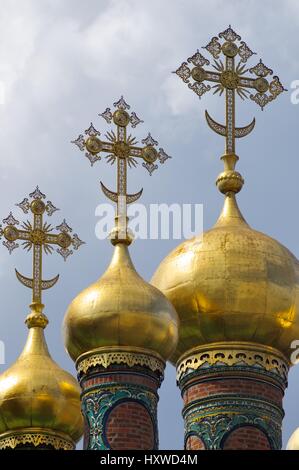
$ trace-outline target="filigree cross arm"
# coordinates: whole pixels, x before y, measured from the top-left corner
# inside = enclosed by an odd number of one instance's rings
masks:
[[[246,63],[254,53],[234,30],[230,27],[212,39],[204,48],[213,56],[213,64],[209,70],[210,62],[198,51],[186,60],[175,72],[199,97],[211,90],[221,96],[225,91],[226,99],[226,125],[219,124],[206,113],[207,124],[215,131],[226,138],[226,153],[235,154],[235,138],[240,138],[249,134],[254,128],[255,120],[245,127],[235,127],[235,93],[243,100],[249,98],[263,108],[281,94],[285,89],[276,75],[272,77],[273,71],[264,65],[261,59],[254,67],[246,68]],[[246,76],[247,72],[251,75]]]
[[[7,218],[3,219],[4,227],[1,226],[1,234],[5,239],[2,244],[8,249],[10,254],[18,247],[20,241],[24,249],[33,252],[33,273],[32,278],[24,276],[16,270],[16,274],[19,281],[24,285],[32,290],[32,303],[38,304],[42,304],[42,290],[48,289],[55,285],[60,275],[48,280],[42,280],[42,257],[43,253],[49,254],[53,252],[55,244],[57,247],[56,251],[66,260],[73,252],[71,248],[78,249],[84,242],[80,240],[77,234],[71,234],[72,230],[64,220],[60,225],[56,227],[57,233],[53,233],[53,229],[51,225],[43,220],[44,215],[52,216],[52,214],[58,210],[50,201],[43,201],[47,197],[37,188],[33,192],[29,194],[29,198],[24,198],[22,202],[15,204],[26,214],[31,213],[33,217],[33,221],[27,220],[21,224],[13,215],[11,212]]]

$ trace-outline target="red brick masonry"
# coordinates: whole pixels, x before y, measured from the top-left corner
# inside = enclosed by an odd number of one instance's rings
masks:
[[[271,410],[274,410],[274,416],[283,415],[282,402],[284,394],[284,388],[281,383],[269,375],[261,374],[257,371],[245,373],[231,369],[231,372],[215,373],[203,372],[199,374],[190,374],[181,385],[182,396],[184,403],[184,410],[183,414],[186,421],[186,428],[190,430],[185,443],[186,450],[205,450],[211,448],[220,448],[224,450],[268,450],[273,448],[267,432],[272,423]],[[217,423],[218,415],[220,423],[223,417],[230,418],[237,415],[248,417],[251,422],[243,421],[229,428],[220,431],[216,424],[209,425],[210,434],[206,443],[205,426],[206,421]],[[212,444],[217,437],[221,431],[223,436],[218,439],[218,444]],[[256,421],[251,416],[257,416]],[[280,418],[275,418],[278,424]]]
[[[223,450],[270,450],[271,448],[267,437],[264,432],[254,427],[249,426],[245,426],[231,432],[228,436],[224,442],[223,446]]]
[[[130,450],[134,449],[139,450],[146,450],[153,449],[154,443],[154,432],[152,420],[146,408],[138,403],[128,401],[118,405],[113,409],[109,415],[106,426],[106,435],[112,450]]]

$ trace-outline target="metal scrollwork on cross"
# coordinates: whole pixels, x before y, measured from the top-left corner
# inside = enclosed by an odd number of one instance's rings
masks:
[[[117,204],[116,216],[119,223],[121,222],[126,238],[127,234],[126,230],[127,218],[126,205],[137,201],[140,197],[143,190],[133,194],[127,194],[127,167],[136,167],[140,158],[142,165],[151,175],[158,167],[157,162],[163,163],[171,157],[165,152],[163,148],[156,149],[158,142],[152,137],[150,133],[141,142],[145,146],[137,146],[137,139],[127,132],[128,125],[135,129],[138,124],[144,122],[133,112],[130,113],[130,107],[122,96],[119,100],[113,104],[115,111],[108,108],[102,113],[98,115],[103,117],[108,124],[114,123],[116,127],[116,132],[113,130],[107,132],[105,136],[107,140],[100,139],[100,132],[91,124],[89,128],[85,130],[85,135],[80,134],[78,138],[71,142],[78,146],[81,151],[83,151],[93,167],[95,162],[101,160],[101,154],[106,154],[106,161],[112,164],[117,163],[117,192],[110,191],[101,181],[102,192],[111,200]]]
[[[19,247],[18,241],[22,241],[23,248],[29,251],[33,250],[33,274],[32,278],[25,277],[16,270],[16,275],[19,281],[25,286],[32,289],[32,306],[42,310],[42,290],[48,289],[54,286],[58,280],[59,275],[49,280],[42,280],[42,253],[51,254],[54,250],[53,245],[57,247],[56,251],[66,260],[69,255],[73,254],[72,248],[76,251],[84,242],[80,240],[77,234],[72,234],[72,228],[68,226],[65,220],[56,228],[59,233],[53,233],[53,227],[48,223],[43,221],[43,217],[45,213],[50,216],[58,210],[50,201],[43,201],[47,197],[37,188],[29,194],[29,198],[24,198],[22,202],[15,204],[26,214],[33,213],[33,222],[27,221],[21,224],[19,229],[20,222],[10,213],[7,218],[3,219],[4,226],[0,228],[1,232],[0,235],[4,237],[3,245],[8,249],[10,254],[15,249]]]
[[[255,119],[248,125],[244,127],[235,127],[235,94],[244,99],[249,98],[259,105],[262,109],[285,90],[278,77],[273,75],[273,71],[264,65],[261,59],[254,67],[246,68],[246,62],[254,53],[233,29],[230,27],[212,39],[205,48],[214,58],[213,70],[208,70],[204,67],[211,63],[198,51],[185,62],[174,72],[200,97],[211,89],[220,95],[225,91],[226,95],[226,124],[222,125],[213,120],[206,110],[206,119],[210,128],[226,138],[226,154],[235,155],[235,138],[240,138],[246,136],[254,129]],[[247,76],[247,71],[252,76]],[[224,56],[224,62],[220,57]]]

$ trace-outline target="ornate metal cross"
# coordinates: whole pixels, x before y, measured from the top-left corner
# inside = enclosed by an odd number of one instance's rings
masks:
[[[231,26],[226,30],[220,33],[218,37],[214,37],[205,48],[214,58],[213,70],[206,70],[203,66],[210,65],[209,61],[198,51],[179,67],[175,73],[200,97],[212,88],[220,95],[225,91],[226,95],[226,124],[222,125],[213,120],[206,110],[206,117],[208,124],[212,130],[226,138],[226,155],[235,155],[235,138],[240,138],[246,136],[253,130],[255,123],[255,118],[248,126],[235,128],[235,92],[243,99],[249,98],[255,102],[263,109],[267,104],[275,99],[279,94],[285,90],[277,76],[273,76],[271,80],[265,78],[272,75],[273,71],[264,65],[262,60],[250,69],[245,69],[247,60],[254,54],[244,41],[241,41],[241,37],[232,30]],[[225,63],[220,59],[221,53],[224,57]],[[244,76],[248,72],[253,76]],[[213,86],[206,82],[213,82]],[[238,63],[234,62],[239,59]]]
[[[171,157],[160,147],[158,152],[155,147],[159,144],[149,133],[147,137],[141,141],[144,146],[142,147],[137,146],[137,139],[126,132],[129,124],[134,128],[143,121],[137,117],[136,112],[128,113],[130,107],[121,95],[121,99],[113,104],[116,109],[113,113],[109,107],[99,115],[105,119],[108,124],[114,123],[116,126],[116,134],[113,130],[106,133],[107,142],[99,139],[100,132],[95,129],[92,123],[89,128],[85,130],[85,137],[81,133],[78,138],[71,142],[78,146],[81,151],[85,151],[85,155],[89,160],[92,166],[96,161],[101,160],[101,152],[106,153],[107,162],[113,164],[117,161],[117,192],[110,191],[101,181],[102,189],[105,195],[111,200],[117,204],[117,215],[119,215],[119,202],[120,196],[126,199],[126,204],[134,202],[142,195],[142,188],[138,193],[132,194],[127,194],[127,165],[130,167],[136,167],[138,157],[143,161],[142,166],[152,175],[153,171],[158,168],[157,161],[162,164]]]
[[[127,128],[129,124],[134,128],[143,121],[137,117],[135,112],[128,113],[130,108],[122,96],[119,100],[113,104],[116,109],[113,113],[109,107],[99,115],[105,119],[108,124],[114,123],[116,126],[116,133],[113,130],[106,133],[106,141],[99,139],[100,133],[91,123],[89,128],[85,130],[85,136],[81,133],[78,138],[71,142],[78,146],[81,151],[85,151],[85,155],[90,162],[91,166],[96,162],[102,159],[100,153],[107,153],[106,158],[107,162],[113,164],[117,161],[117,192],[110,191],[101,181],[101,186],[104,193],[108,198],[117,204],[116,217],[118,221],[118,238],[127,238],[127,214],[126,205],[138,200],[142,193],[143,189],[136,193],[132,194],[127,194],[127,166],[132,167],[136,167],[138,163],[137,159],[141,159],[143,167],[152,175],[153,171],[158,168],[157,161],[163,164],[167,159],[171,158],[162,148],[156,149],[158,142],[152,137],[150,133],[142,141],[143,147],[137,146],[137,139],[127,132]]]
[[[85,242],[80,240],[77,234],[71,235],[72,229],[68,225],[65,220],[57,227],[58,233],[54,234],[51,225],[43,221],[43,216],[45,212],[49,217],[58,209],[49,201],[45,202],[43,201],[46,197],[37,186],[35,190],[28,196],[32,199],[24,198],[22,202],[16,205],[27,215],[30,211],[33,215],[33,224],[29,221],[22,223],[21,228],[17,228],[19,221],[15,219],[11,212],[7,218],[2,220],[6,227],[1,228],[1,235],[6,239],[3,243],[11,254],[13,250],[19,247],[18,240],[22,241],[23,248],[29,251],[33,248],[33,278],[25,277],[16,270],[16,274],[19,281],[24,285],[32,290],[32,305],[42,306],[42,290],[48,289],[55,285],[58,280],[59,275],[49,280],[42,280],[42,257],[43,251],[47,254],[52,253],[54,249],[52,245],[59,247],[55,250],[66,260],[69,255],[73,254],[72,247],[76,250]]]

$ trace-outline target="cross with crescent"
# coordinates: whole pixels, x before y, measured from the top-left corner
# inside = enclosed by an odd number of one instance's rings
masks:
[[[246,69],[246,62],[254,53],[234,30],[230,27],[212,39],[205,48],[214,58],[213,70],[208,70],[204,67],[211,63],[198,51],[186,61],[174,72],[200,97],[205,93],[212,89],[221,96],[225,90],[226,98],[226,121],[225,125],[218,123],[206,112],[206,119],[210,128],[226,138],[226,155],[235,156],[235,139],[246,136],[254,129],[255,119],[248,125],[244,127],[235,127],[235,93],[242,99],[249,98],[263,108],[285,90],[277,76],[269,77],[273,75],[273,71],[264,65],[261,59],[253,68]],[[224,56],[224,62],[219,56]],[[246,76],[247,71],[252,76]]]
[[[84,135],[80,134],[78,138],[71,142],[78,146],[80,150],[84,152],[92,167],[96,161],[101,160],[101,154],[105,152],[107,162],[113,164],[117,162],[117,188],[116,192],[109,190],[101,181],[101,188],[104,193],[109,199],[117,204],[116,217],[122,227],[125,239],[127,236],[127,218],[126,205],[138,200],[142,193],[143,189],[136,193],[132,194],[127,194],[127,167],[136,167],[138,163],[138,159],[142,161],[142,166],[148,171],[150,175],[158,168],[157,162],[163,163],[171,157],[167,155],[163,148],[156,149],[158,142],[148,133],[147,137],[140,141],[145,146],[137,146],[137,139],[127,132],[127,128],[130,124],[133,129],[143,120],[139,119],[135,112],[130,112],[130,105],[128,105],[122,95],[119,100],[113,104],[115,109],[114,111],[109,108],[99,115],[105,119],[108,124],[114,123],[116,127],[116,133],[113,129],[105,134],[107,140],[100,139],[100,133],[91,123],[89,128],[85,130]]]
[[[53,233],[53,229],[49,223],[43,221],[43,217],[45,213],[50,216],[58,210],[50,201],[42,201],[47,197],[37,187],[29,196],[30,200],[25,197],[22,202],[16,205],[27,215],[30,211],[33,215],[33,224],[28,220],[21,224],[21,228],[17,228],[20,223],[11,212],[7,218],[3,219],[4,227],[1,226],[1,230],[0,235],[5,237],[3,244],[8,249],[10,254],[15,249],[19,247],[18,240],[22,241],[23,248],[30,252],[33,248],[33,274],[32,278],[25,277],[16,270],[16,275],[19,281],[25,286],[32,289],[32,307],[42,311],[43,306],[42,301],[42,291],[50,288],[54,286],[58,280],[59,274],[50,280],[42,280],[42,257],[43,253],[50,254],[54,250],[53,245],[57,247],[56,251],[66,260],[73,252],[71,248],[78,249],[84,242],[80,240],[77,234],[71,234],[72,230],[64,219],[62,223],[56,227],[59,233]]]

